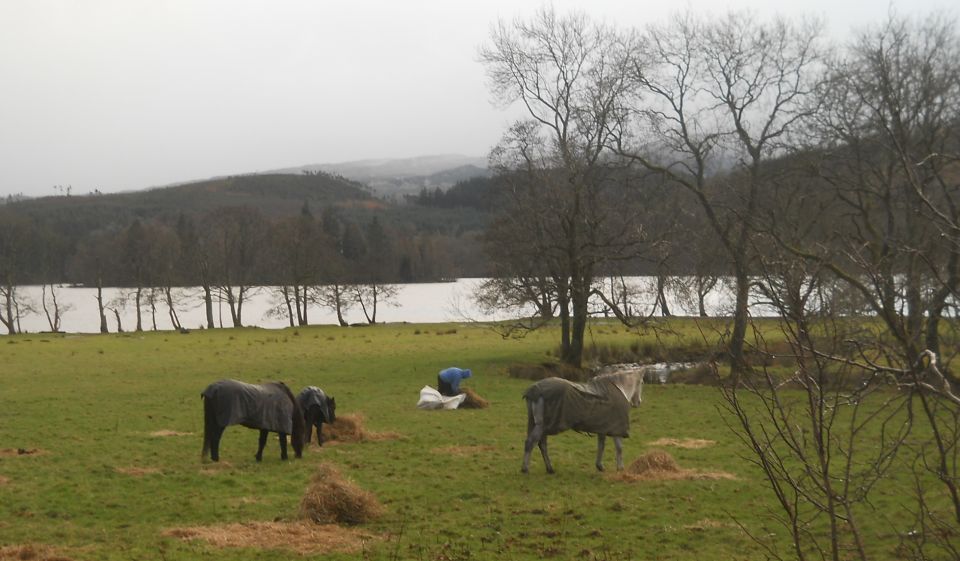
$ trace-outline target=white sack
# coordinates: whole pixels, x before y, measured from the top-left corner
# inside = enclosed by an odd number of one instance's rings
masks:
[[[455,409],[459,407],[466,398],[466,394],[462,393],[451,397],[441,395],[439,391],[429,386],[424,386],[420,391],[420,397],[417,406],[420,409],[430,410],[441,409]]]

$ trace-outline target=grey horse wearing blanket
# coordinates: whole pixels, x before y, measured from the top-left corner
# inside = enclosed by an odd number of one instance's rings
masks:
[[[603,458],[606,436],[614,436],[617,470],[623,470],[622,451],[622,439],[629,436],[630,408],[640,405],[642,395],[643,369],[634,369],[628,371],[598,375],[586,383],[580,384],[554,377],[538,381],[527,389],[523,396],[527,403],[528,419],[527,437],[525,441],[522,473],[528,473],[531,454],[534,444],[538,444],[548,473],[555,473],[547,450],[547,437],[568,430],[596,434],[598,438],[596,465],[598,470],[603,471]]]
[[[202,457],[206,457],[208,450],[213,461],[219,461],[219,442],[226,427],[237,424],[260,430],[259,445],[255,458],[258,462],[262,460],[262,455],[269,431],[278,433],[281,451],[281,459],[287,460],[287,435],[291,435],[291,442],[297,459],[302,456],[304,425],[303,413],[289,388],[280,381],[258,385],[250,384],[234,380],[220,380],[209,385],[201,394],[204,401],[204,437]]]

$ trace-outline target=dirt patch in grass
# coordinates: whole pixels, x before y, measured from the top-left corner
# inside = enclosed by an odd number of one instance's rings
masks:
[[[10,481],[9,479],[3,476],[0,476],[0,486],[2,486],[7,485]]]
[[[376,538],[373,534],[356,529],[343,527],[332,524],[321,525],[306,521],[295,522],[257,522],[237,523],[218,526],[173,528],[162,532],[164,536],[186,540],[203,540],[218,548],[246,548],[288,550],[303,555],[312,555],[337,552],[344,553],[355,553],[362,550],[364,543]]]
[[[463,388],[462,390],[466,397],[466,398],[458,408],[465,409],[471,408],[474,409],[484,409],[489,407],[489,401],[483,398],[473,390],[470,388]]]
[[[701,439],[690,439],[660,438],[660,439],[647,443],[652,446],[670,446],[688,449],[699,449],[715,445],[716,441]]]
[[[150,436],[155,437],[164,437],[187,436],[191,436],[195,434],[192,432],[183,432],[172,430],[165,430],[160,430],[150,433]]]
[[[221,460],[217,462],[211,461],[203,464],[201,467],[201,474],[214,475],[233,468],[233,465],[227,461]]]
[[[497,449],[493,446],[489,445],[477,445],[473,446],[453,446],[433,448],[431,452],[440,454],[464,457],[472,456],[483,453],[491,452]]]
[[[362,414],[350,414],[346,415],[337,415],[334,423],[323,423],[322,428],[325,443],[334,444],[338,443],[372,441],[376,441],[397,439],[401,437],[400,433],[390,432],[371,432],[364,428],[365,419]]]
[[[328,524],[335,523],[353,525],[365,523],[378,517],[383,514],[384,508],[373,494],[361,488],[351,481],[344,478],[337,468],[327,463],[321,463],[313,476],[300,505],[300,517],[319,524]]]
[[[121,474],[137,477],[149,475],[161,474],[162,470],[158,468],[144,467],[132,467],[115,467],[114,471]]]
[[[43,455],[47,453],[45,450],[34,448],[4,448],[0,450],[0,457],[19,457]]]
[[[13,545],[0,547],[0,561],[72,561],[71,558],[60,555],[56,549],[45,545],[33,544],[27,544],[23,545]]]
[[[612,476],[615,479],[629,482],[638,481],[677,480],[735,480],[735,475],[720,471],[701,471],[681,468],[669,453],[662,451],[652,451],[636,459],[622,472]]]

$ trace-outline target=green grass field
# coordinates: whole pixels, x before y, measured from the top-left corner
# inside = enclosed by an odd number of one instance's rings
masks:
[[[656,448],[649,443],[662,438],[709,439],[716,444],[699,449],[665,448],[684,469],[732,472],[736,480],[620,481],[593,469],[596,439],[570,432],[550,438],[551,454],[558,473],[548,477],[537,453],[526,477],[519,472],[526,421],[521,393],[530,382],[506,376],[510,364],[546,361],[557,334],[545,331],[506,341],[485,327],[451,325],[394,325],[357,328],[317,327],[271,331],[254,329],[85,336],[28,335],[0,338],[0,448],[9,451],[0,457],[0,546],[51,546],[58,557],[69,559],[438,559],[759,559],[765,553],[739,526],[785,547],[786,534],[769,516],[773,504],[763,477],[743,456],[745,450],[721,418],[719,391],[712,387],[648,384],[642,405],[632,412],[632,435],[625,443],[625,462]],[[318,385],[337,398],[338,414],[363,414],[367,430],[400,433],[399,439],[307,447],[303,459],[281,462],[275,437],[270,439],[261,464],[254,462],[257,432],[241,427],[228,427],[221,445],[221,465],[201,463],[202,405],[199,394],[208,383],[226,377],[252,382],[282,379],[296,392],[305,385]],[[172,528],[294,520],[309,478],[320,462],[329,462],[385,504],[387,514],[362,528],[373,536],[359,552],[300,556],[289,550],[218,547],[202,540],[184,540],[164,533]],[[451,364],[474,369],[468,385],[492,403],[487,410],[425,411],[415,409],[420,387],[436,384],[436,371]],[[592,343],[630,345],[637,337],[610,323],[591,328]],[[894,555],[890,536],[873,535],[882,554]],[[18,448],[39,450],[39,454],[11,455]],[[613,446],[608,446],[606,465],[613,469]],[[151,436],[161,430],[190,434]]]

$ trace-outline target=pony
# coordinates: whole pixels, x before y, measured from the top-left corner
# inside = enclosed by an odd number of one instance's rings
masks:
[[[204,404],[204,435],[202,458],[206,459],[208,451],[213,462],[219,461],[219,446],[222,435],[227,426],[238,424],[260,431],[256,461],[260,463],[269,431],[278,433],[282,461],[287,459],[287,434],[291,436],[291,442],[296,458],[302,458],[304,427],[303,413],[289,388],[283,382],[273,382],[260,385],[250,384],[234,380],[220,380],[209,385],[201,394]]]
[[[603,472],[603,455],[607,436],[614,436],[617,470],[623,470],[622,451],[622,439],[628,437],[630,408],[639,406],[642,399],[644,369],[632,369],[614,373],[597,375],[586,383],[581,384],[555,377],[543,379],[530,386],[523,395],[527,405],[528,424],[521,472],[528,473],[531,454],[534,444],[538,444],[548,473],[553,474],[554,470],[548,454],[547,437],[570,429],[580,432],[596,434],[598,439],[595,468]]]
[[[334,397],[329,396],[316,386],[307,386],[297,395],[297,402],[303,413],[305,426],[304,444],[308,444],[311,439],[312,428],[316,427],[318,445],[323,446],[322,427],[323,422],[330,424],[336,422],[336,403]]]

